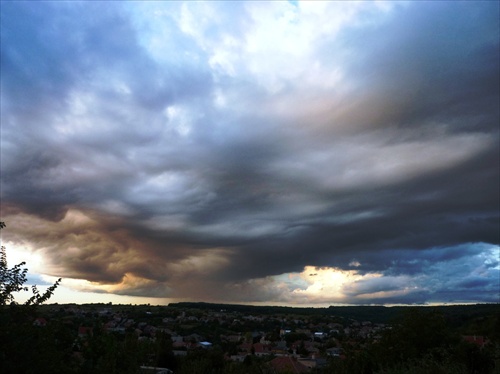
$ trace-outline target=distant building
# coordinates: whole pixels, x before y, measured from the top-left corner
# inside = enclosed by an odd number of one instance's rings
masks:
[[[92,327],[88,327],[80,326],[78,332],[78,337],[84,339],[93,336],[93,329]]]
[[[327,349],[326,350],[327,355],[334,357],[340,357],[341,352],[341,348],[336,347],[332,347]]]
[[[41,317],[37,318],[36,318],[33,323],[34,326],[42,327],[46,326],[47,322],[45,318]]]
[[[478,345],[481,349],[482,348],[489,343],[488,339],[483,336],[478,336],[475,335],[471,336],[463,336],[462,338],[466,341],[472,344]]]
[[[291,329],[285,328],[287,329],[280,329],[280,336],[283,336],[287,334],[291,333]]]
[[[175,373],[171,370],[167,368],[156,367],[142,366],[140,368],[140,373],[149,374],[172,374]]]
[[[203,341],[198,343],[201,348],[207,349],[212,347],[212,343],[205,341]]]
[[[277,357],[270,362],[271,367],[275,370],[276,373],[306,373],[310,371],[308,367],[299,362],[294,358],[287,356],[283,356],[281,357]]]

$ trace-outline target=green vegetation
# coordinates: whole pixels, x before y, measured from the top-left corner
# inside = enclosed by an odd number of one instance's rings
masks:
[[[384,333],[379,341],[366,345],[363,350],[354,349],[344,361],[331,362],[327,373],[378,373],[382,374],[417,373],[455,374],[466,373],[500,373],[498,357],[500,342],[496,340],[481,348],[477,345],[463,341],[457,330],[452,329],[444,315],[437,308],[425,311],[416,308],[408,310],[400,319],[394,323],[394,327]],[[500,318],[497,313],[496,318]]]
[[[4,246],[1,246],[0,251],[0,306],[6,305],[14,302],[14,293],[21,291],[28,291],[29,288],[24,285],[27,281],[26,275],[28,270],[27,268],[21,268],[25,265],[25,261],[15,265],[13,268],[8,268],[6,250]],[[34,306],[39,305],[47,301],[51,296],[62,280],[60,278],[41,295],[35,284],[31,288],[33,294],[25,303],[26,306]],[[0,230],[6,227],[4,222],[0,222]]]

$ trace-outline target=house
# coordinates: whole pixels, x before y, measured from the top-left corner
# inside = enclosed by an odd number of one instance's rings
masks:
[[[252,348],[253,344],[244,342],[246,343],[243,343],[238,346],[238,350],[242,352],[245,352],[250,353]]]
[[[291,333],[291,329],[287,328],[285,329],[280,329],[280,336],[282,337],[287,334]]]
[[[318,368],[322,368],[327,366],[327,360],[324,358],[316,358],[313,354],[312,357],[306,358],[300,358],[299,357],[298,362],[307,367],[310,369]]]
[[[255,355],[260,357],[262,356],[269,355],[272,353],[269,345],[260,343],[257,343],[253,344],[253,347]]]
[[[340,357],[341,352],[341,348],[335,347],[334,347],[326,349],[327,356],[328,355],[332,357]]]
[[[207,349],[212,347],[212,343],[206,341],[202,341],[197,344],[202,348]]]
[[[176,356],[187,356],[187,350],[172,350],[172,353]]]
[[[155,367],[144,366],[140,366],[140,371],[138,372],[142,373],[161,374],[172,374],[175,373],[171,370],[167,368]]]
[[[308,367],[297,361],[296,359],[289,356],[280,356],[282,357],[277,357],[270,361],[270,364],[276,373],[305,373],[311,371]]]
[[[301,333],[305,334],[309,336],[311,336],[311,334],[312,334],[310,329],[304,329],[300,328],[302,329],[297,329],[296,331],[297,333]]]
[[[326,335],[324,332],[315,332],[314,334],[314,338],[323,339],[327,336]]]
[[[241,354],[239,355],[232,355],[228,358],[232,361],[235,362],[243,362],[245,359],[247,355],[245,354]]]
[[[277,354],[286,354],[288,351],[288,349],[286,341],[282,340],[277,342],[276,343],[272,350],[272,353]]]
[[[183,342],[183,337],[179,335],[171,335],[171,338],[172,342]]]
[[[184,341],[199,342],[203,340],[203,337],[201,335],[194,333],[184,337]]]
[[[78,337],[84,339],[93,336],[93,329],[92,327],[88,327],[80,326],[78,330]]]
[[[319,349],[317,348],[315,343],[310,341],[303,341],[304,348],[310,353],[318,353],[319,351]],[[299,343],[302,344],[302,343],[303,342]],[[298,347],[301,345],[297,346]]]
[[[472,344],[475,344],[482,348],[489,342],[488,339],[483,336],[478,336],[474,335],[472,336],[462,336],[463,339],[468,342]]]
[[[240,335],[232,334],[234,335],[227,335],[225,336],[221,335],[221,339],[222,338],[229,342],[240,342],[242,338],[240,333]]]
[[[242,343],[242,344],[238,346],[238,347],[241,352],[252,353],[259,357],[272,354],[271,348],[270,345],[259,343],[252,344],[250,343]]]
[[[37,318],[36,318],[33,323],[33,326],[43,327],[46,326],[47,322],[45,318],[41,317]]]
[[[187,349],[189,346],[190,348],[191,343],[190,342],[186,342],[177,340],[175,341],[173,341],[172,345],[175,350],[175,348],[180,349],[178,348]]]

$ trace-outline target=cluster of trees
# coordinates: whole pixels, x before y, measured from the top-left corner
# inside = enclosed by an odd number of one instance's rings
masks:
[[[389,307],[381,306],[329,306],[328,308],[312,307],[305,308],[299,307],[267,306],[219,304],[215,303],[195,302],[180,302],[178,303],[170,303],[168,307],[178,308],[181,310],[217,311],[222,310],[229,313],[234,312],[249,315],[273,316],[273,315],[306,317],[313,323],[324,320],[326,316],[334,317],[339,319],[365,321],[370,321],[374,323],[390,323],[399,318],[410,307],[404,306],[393,306]],[[469,321],[488,314],[498,312],[498,304],[470,304],[466,305],[445,305],[432,307],[447,318],[452,327],[458,327]],[[427,310],[428,306],[412,306],[411,309],[416,309]]]
[[[358,346],[351,350],[347,349],[347,359],[330,363],[326,372],[335,374],[354,373],[376,373],[385,374],[408,373],[463,374],[469,373],[474,374],[500,373],[500,361],[498,356],[499,352],[500,342],[492,332],[493,341],[488,345],[482,348],[477,345],[466,342],[457,331],[451,328],[448,320],[439,310],[430,310],[426,311],[417,308],[409,310],[395,323],[393,328],[384,332],[380,340],[366,345],[361,351]],[[490,317],[495,320],[497,325],[500,321],[500,315],[494,315]]]

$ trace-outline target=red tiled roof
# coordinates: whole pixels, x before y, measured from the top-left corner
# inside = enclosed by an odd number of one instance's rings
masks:
[[[270,347],[261,343],[257,343],[253,344],[249,343],[243,343],[239,345],[239,350],[247,352],[251,352],[253,346],[255,353],[263,353],[270,352]]]
[[[273,367],[275,371],[279,373],[281,372],[302,373],[308,372],[310,370],[306,366],[292,358],[293,357],[286,356],[282,357],[277,357],[270,362],[271,366]]]
[[[91,327],[86,327],[80,326],[78,332],[79,336],[92,336],[93,334],[93,328]]]
[[[473,335],[475,336],[463,336],[463,339],[468,342],[473,344],[477,344],[478,346],[482,347],[487,343],[487,339],[483,336],[477,336]]]
[[[254,349],[256,353],[260,353],[269,352],[269,346],[261,343],[257,343],[253,345]]]
[[[46,319],[42,317],[38,317],[38,319],[37,317],[33,323],[34,325],[41,326],[45,326],[47,323]]]

